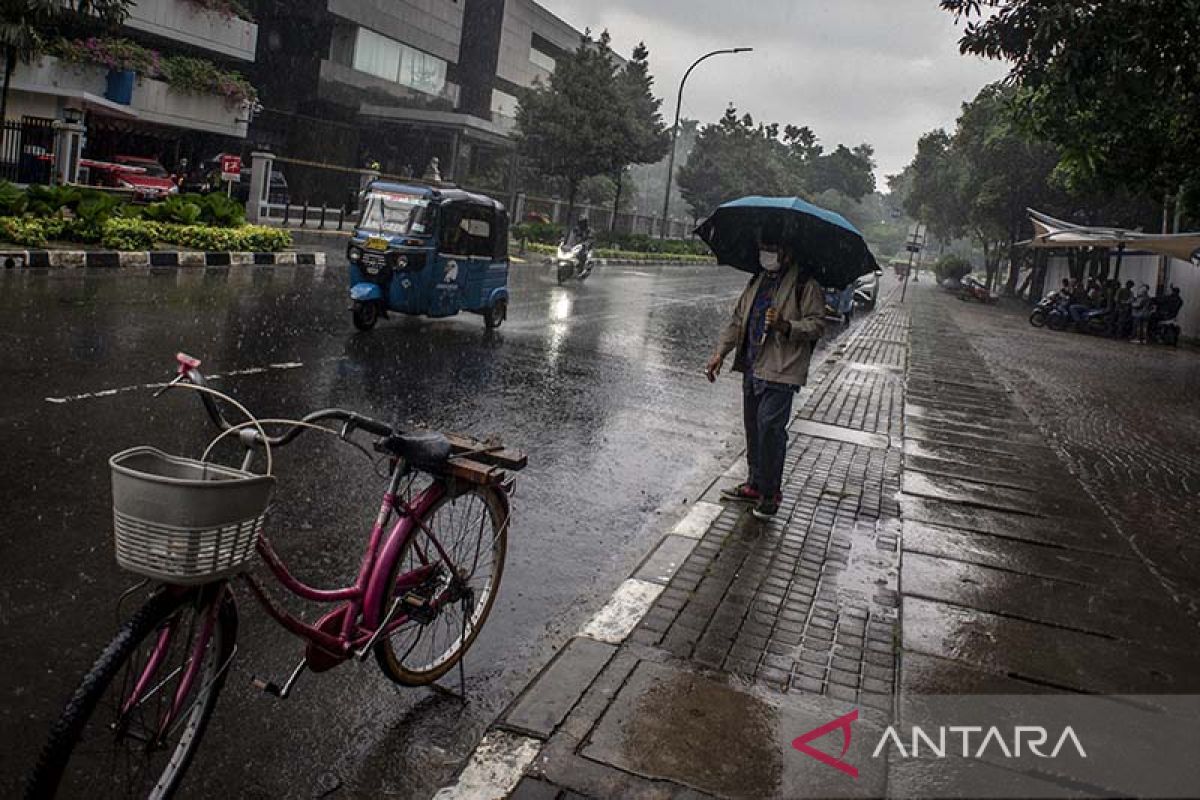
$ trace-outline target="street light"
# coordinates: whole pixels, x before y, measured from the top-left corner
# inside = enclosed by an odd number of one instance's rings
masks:
[[[668,171],[662,216],[662,235],[666,237],[672,185],[677,136],[680,118],[683,93],[686,82],[692,71],[702,62],[711,57],[723,54],[734,54],[750,52],[754,49],[746,46],[737,48],[718,50],[705,54],[692,63],[681,80],[678,94],[669,155]]]

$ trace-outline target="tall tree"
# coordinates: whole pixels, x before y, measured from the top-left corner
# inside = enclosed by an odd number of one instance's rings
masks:
[[[959,45],[963,52],[1011,62],[1010,83],[1018,87],[1017,106],[1026,129],[1059,147],[1058,175],[1071,188],[1125,189],[1159,198],[1183,188],[1192,194],[1200,172],[1200,0],[1105,0],[1101,3],[1072,0],[941,0],[941,6],[967,23]]]
[[[686,163],[679,171],[677,179],[682,193],[694,216],[703,216],[724,202],[744,195],[759,194],[794,194],[799,192],[784,162],[784,147],[778,139],[778,126],[755,123],[749,113],[739,117],[736,108],[730,105],[720,121],[703,128]]]
[[[617,88],[622,101],[626,135],[619,140],[618,167],[614,174],[615,192],[610,228],[614,226],[620,206],[623,185],[629,165],[656,163],[665,156],[670,145],[670,138],[661,114],[662,101],[653,94],[653,79],[649,70],[649,52],[644,43],[639,43],[630,59],[617,75]]]
[[[516,119],[519,152],[541,174],[563,180],[567,186],[569,219],[573,215],[580,183],[587,177],[613,174],[622,163],[623,138],[629,133],[624,117],[625,104],[617,85],[617,67],[610,48],[610,37],[606,31],[596,40],[585,32],[577,49],[559,61],[547,84],[539,83],[522,93]]]
[[[132,0],[0,0],[0,42],[4,55],[4,70],[3,85],[0,91],[0,123],[6,120],[8,98],[12,75],[18,63],[27,63],[40,53],[45,33],[70,15],[89,15],[101,24],[118,25],[127,17]]]
[[[863,143],[852,150],[844,145],[839,145],[833,152],[813,158],[808,164],[805,182],[809,190],[815,193],[831,190],[835,190],[855,200],[859,200],[863,197],[875,191],[876,185],[874,174],[873,146]]]

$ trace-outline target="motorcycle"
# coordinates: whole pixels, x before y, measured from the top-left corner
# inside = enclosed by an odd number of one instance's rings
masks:
[[[986,287],[982,282],[972,276],[968,275],[961,279],[959,298],[964,301],[974,300],[986,304],[992,304],[996,302],[998,298],[991,292]]]
[[[557,249],[556,262],[557,282],[562,285],[566,280],[573,278],[582,282],[589,276],[592,270],[591,251],[591,244],[588,240],[572,243],[572,238],[568,236],[561,241]]]
[[[1031,312],[1029,319],[1030,324],[1034,327],[1039,328],[1046,326],[1048,318],[1051,313],[1060,303],[1061,293],[1057,291],[1051,291],[1040,300]]]

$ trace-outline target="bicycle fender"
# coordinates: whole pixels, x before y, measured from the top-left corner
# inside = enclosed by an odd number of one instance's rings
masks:
[[[365,627],[372,630],[380,625],[389,605],[387,597],[389,578],[409,539],[421,530],[412,516],[404,516],[396,524],[379,553],[367,587],[363,603],[363,622]],[[426,493],[420,497],[412,510],[416,518],[423,518],[443,496],[446,490],[441,482],[434,482]]]

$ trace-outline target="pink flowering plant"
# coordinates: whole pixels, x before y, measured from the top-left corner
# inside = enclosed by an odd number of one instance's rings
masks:
[[[143,77],[163,80],[175,91],[199,94],[213,94],[223,97],[231,105],[258,102],[258,93],[249,81],[238,73],[224,70],[208,60],[184,56],[163,56],[157,51],[146,48],[126,39],[92,37],[78,40],[57,39],[47,47],[47,53],[71,64],[93,64],[116,70],[133,70]]]
[[[90,37],[76,40],[59,39],[51,43],[47,49],[48,53],[66,62],[74,64],[94,64],[120,71],[134,71],[143,76],[154,77],[159,73],[162,58],[157,51],[149,49],[127,39]]]

